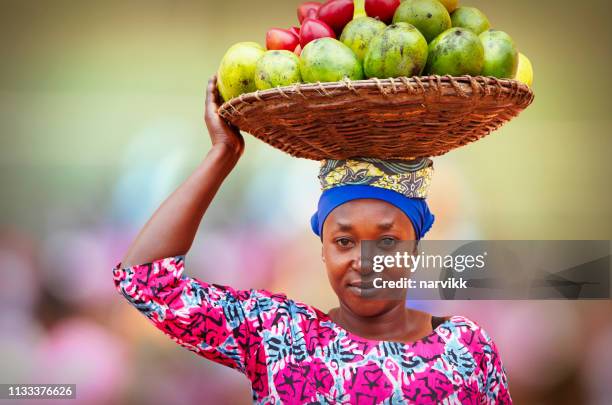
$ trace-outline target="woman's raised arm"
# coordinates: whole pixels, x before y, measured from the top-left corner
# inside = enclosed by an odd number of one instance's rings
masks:
[[[125,268],[172,256],[184,255],[190,249],[203,216],[222,183],[237,163],[244,150],[244,140],[238,130],[227,123],[217,114],[220,98],[216,84],[216,76],[208,82],[205,115],[205,120],[212,143],[212,147],[198,167],[190,176],[157,210],[142,229],[123,258],[121,266]]]

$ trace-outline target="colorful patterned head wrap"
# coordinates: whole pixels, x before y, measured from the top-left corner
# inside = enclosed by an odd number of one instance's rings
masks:
[[[412,222],[417,239],[421,239],[431,227],[435,218],[430,212],[425,200],[433,172],[433,163],[430,159],[404,160],[384,160],[369,158],[360,158],[344,160],[326,160],[322,162],[319,178],[323,192],[320,198],[317,212],[311,217],[311,227],[314,233],[322,239],[323,224],[330,213],[339,206],[347,202],[358,199],[377,199],[390,203],[403,211]]]

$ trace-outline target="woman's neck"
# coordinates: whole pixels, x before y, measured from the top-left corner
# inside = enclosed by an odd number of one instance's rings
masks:
[[[431,332],[431,316],[425,313],[408,309],[404,307],[404,303],[402,302],[377,316],[365,317],[357,315],[341,303],[339,308],[335,308],[330,311],[329,315],[335,323],[354,334],[361,337],[375,340],[396,341],[400,341],[404,342],[421,338]]]

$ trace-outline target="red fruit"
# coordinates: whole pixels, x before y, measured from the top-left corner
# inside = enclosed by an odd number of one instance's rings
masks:
[[[318,19],[326,23],[334,30],[337,35],[340,35],[345,26],[353,19],[354,11],[354,0],[329,0],[321,6],[318,11]]]
[[[297,56],[301,56],[302,49],[301,45],[299,45],[295,48],[294,52]]]
[[[310,42],[316,39],[321,38],[327,37],[336,38],[335,34],[331,27],[322,21],[312,18],[306,18],[303,22],[302,26],[300,30],[300,44],[303,49],[309,42]]]
[[[378,18],[387,24],[391,23],[396,10],[400,4],[400,0],[365,0],[365,6],[366,14],[371,17]]]
[[[266,46],[268,50],[284,50],[293,51],[300,42],[299,37],[289,30],[282,29],[276,28],[272,28],[267,32],[266,37]]]
[[[309,18],[316,18],[316,14],[318,10],[322,4],[318,2],[305,2],[300,5],[297,10],[298,19],[301,25],[304,19]]]
[[[296,26],[292,27],[288,30],[297,36],[299,39],[300,33],[300,27],[294,27]]]

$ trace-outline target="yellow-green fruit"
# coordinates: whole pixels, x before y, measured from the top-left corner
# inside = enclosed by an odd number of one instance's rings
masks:
[[[429,74],[458,76],[465,75],[469,75],[476,76],[481,74],[484,62],[484,51],[483,46],[479,37],[471,31],[461,28],[451,28],[440,35],[429,44],[429,55],[425,71]]]
[[[428,49],[427,42],[421,33],[413,26],[407,23],[397,23],[391,25],[373,39],[368,49],[364,62],[364,69],[366,77],[388,78],[417,76],[421,74],[427,61]]]
[[[449,13],[452,13],[458,6],[459,1],[457,0],[439,0],[445,7]]]
[[[484,50],[484,63],[482,73],[483,76],[493,76],[499,78],[513,78],[516,73],[518,65],[518,54],[513,40],[507,33],[497,30],[488,30],[481,33],[479,37],[482,43]]]
[[[363,62],[369,45],[373,38],[380,33],[386,28],[386,24],[377,19],[369,17],[361,17],[353,20],[347,24],[342,33],[340,41],[349,47],[356,55],[360,62]]]
[[[365,10],[365,0],[355,0],[354,3],[354,18],[358,18],[360,17],[367,16],[367,14]]]
[[[301,82],[301,77],[299,65],[299,58],[292,52],[284,50],[272,50],[265,53],[261,59],[257,62],[255,74],[255,81],[257,89],[262,90],[273,88],[280,86],[285,86]]]
[[[228,49],[221,62],[218,72],[218,88],[222,98],[226,101],[245,93],[251,92],[256,90],[255,79],[255,71],[257,63],[264,54],[266,50],[260,45],[253,42],[242,42],[234,45]]]
[[[358,80],[363,79],[363,69],[361,64],[352,50],[341,42],[335,39],[329,38],[320,38],[309,43],[305,46],[301,54],[300,61],[300,70],[303,80],[308,83],[325,82],[332,82],[339,81],[345,78],[353,80]]]
[[[514,79],[522,82],[531,87],[533,83],[533,68],[531,63],[529,59],[523,54],[519,52],[519,60],[518,65],[517,72]]]
[[[468,29],[478,35],[491,27],[488,18],[479,9],[472,7],[458,7],[451,15],[452,27],[458,27]]]
[[[451,19],[449,14],[445,7],[437,0],[404,0],[397,9],[394,15],[393,23],[403,22],[411,24],[417,28],[423,35],[428,42],[432,41],[438,35],[451,27]]]

